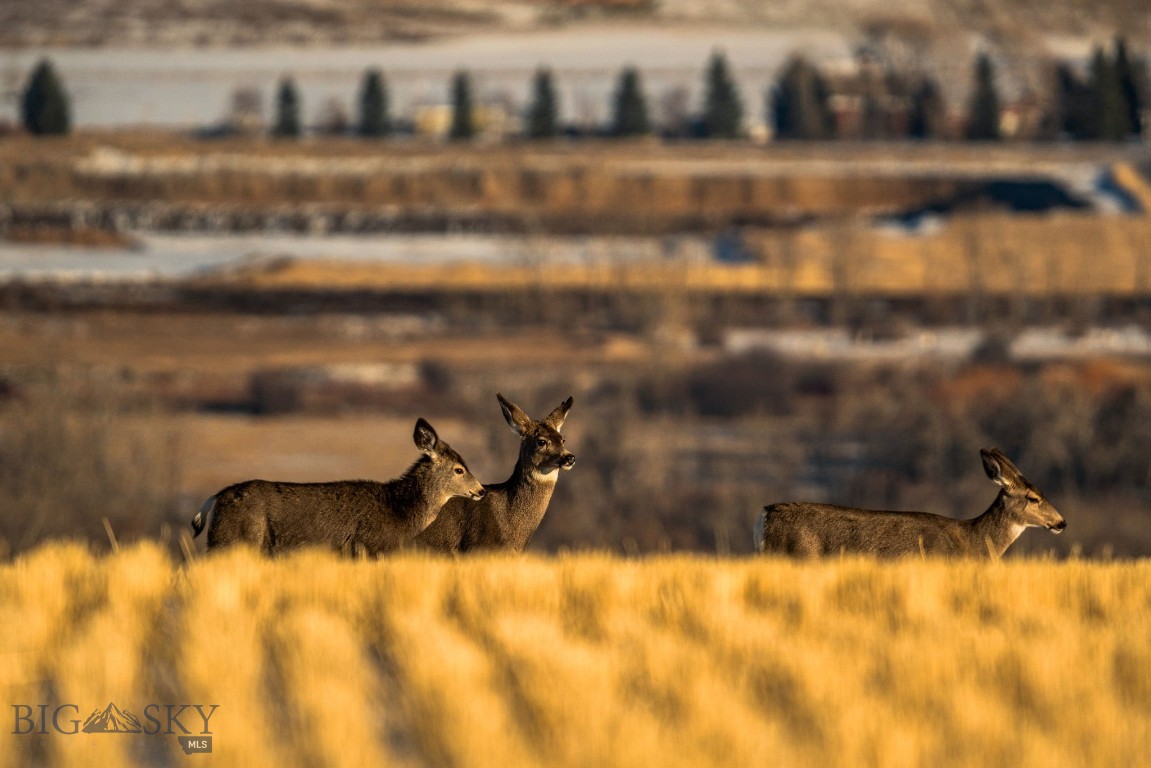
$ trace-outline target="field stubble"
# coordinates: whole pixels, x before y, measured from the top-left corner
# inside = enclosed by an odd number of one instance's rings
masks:
[[[176,568],[155,545],[142,544],[102,558],[77,545],[51,544],[0,567],[0,618],[9,629],[0,640],[0,682],[7,703],[76,702],[84,711],[112,701],[129,710],[151,700],[213,703],[214,764],[652,765],[751,764],[810,765],[1136,765],[1151,735],[1150,581],[1147,562],[1019,561],[991,564],[914,560],[885,564],[849,559],[813,563],[672,556],[625,560],[601,554],[447,560],[411,555],[373,563],[341,561],[316,551],[270,561],[241,550]],[[3,728],[0,765],[140,764],[184,759],[172,737],[74,735],[18,736]]]

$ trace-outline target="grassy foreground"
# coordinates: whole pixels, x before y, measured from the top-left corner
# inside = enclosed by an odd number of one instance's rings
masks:
[[[468,766],[911,765],[1110,766],[1148,764],[1151,735],[1151,562],[1110,563],[1023,561],[988,564],[908,561],[884,565],[857,559],[808,564],[762,559],[726,560],[678,555],[628,561],[605,555],[444,560],[410,556],[379,562],[345,562],[315,551],[272,562],[241,551],[177,567],[156,546],[142,545],[102,558],[79,546],[58,543],[0,567],[0,765],[464,765]],[[81,719],[110,702],[142,719],[148,702],[219,704],[210,722],[214,754],[185,756],[173,735],[14,733],[14,704],[77,704],[61,717]],[[200,719],[193,713],[181,720],[198,734]]]

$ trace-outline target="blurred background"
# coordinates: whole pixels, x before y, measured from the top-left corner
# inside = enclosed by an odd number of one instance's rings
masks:
[[[570,394],[576,401],[564,432],[579,461],[562,479],[532,548],[750,553],[752,519],[766,502],[801,499],[974,517],[995,499],[977,450],[1001,447],[1069,520],[1063,537],[1031,530],[1011,552],[1101,557],[1151,555],[1151,18],[1142,0],[952,3],[631,0],[186,2],[7,0],[0,34],[0,553],[21,552],[51,537],[81,537],[101,547],[148,536],[178,548],[199,503],[225,485],[254,477],[299,481],[396,477],[415,457],[410,425],[427,417],[486,483],[507,478],[519,446],[499,415],[497,390],[539,418]]]

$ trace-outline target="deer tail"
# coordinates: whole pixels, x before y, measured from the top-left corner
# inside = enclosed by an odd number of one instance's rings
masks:
[[[767,511],[765,509],[758,512],[754,524],[753,531],[755,551],[759,552],[764,552],[764,539]]]
[[[193,518],[191,524],[194,532],[193,538],[198,537],[208,524],[215,511],[216,501],[216,496],[212,496],[207,499]]]

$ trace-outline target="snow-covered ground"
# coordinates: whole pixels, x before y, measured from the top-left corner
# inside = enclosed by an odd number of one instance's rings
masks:
[[[732,355],[760,350],[798,359],[823,361],[890,362],[921,360],[957,361],[970,358],[986,339],[982,330],[960,327],[918,330],[900,338],[880,339],[856,336],[841,328],[798,330],[734,329],[725,334],[724,349]],[[1151,335],[1138,325],[1108,328],[1092,328],[1080,334],[1069,334],[1061,327],[1038,327],[1023,329],[1008,343],[1007,352],[1012,359],[1031,361],[1096,357],[1100,356],[1151,357]]]
[[[184,236],[147,234],[139,236],[139,248],[125,249],[0,243],[0,283],[14,279],[94,282],[175,279],[281,257],[404,264],[437,264],[459,262],[517,265],[543,263],[619,263],[631,260],[676,260],[699,261],[711,258],[712,241],[704,237],[651,238],[631,237],[524,237],[496,235],[289,236],[285,235]],[[730,355],[765,350],[800,359],[834,361],[962,360],[971,357],[985,340],[982,330],[954,327],[917,331],[900,338],[878,339],[854,336],[842,328],[806,330],[733,329],[725,333],[723,347]],[[1081,358],[1105,355],[1151,357],[1151,334],[1136,325],[1113,328],[1095,328],[1074,336],[1057,327],[1040,327],[1021,330],[1008,346],[1008,354],[1018,360]]]
[[[733,354],[741,354],[758,350],[768,351],[789,357],[830,361],[895,361],[912,358],[960,359],[970,357],[983,339],[981,330],[966,328],[947,328],[935,330],[925,330],[895,339],[879,340],[852,336],[847,329],[798,330],[732,329],[725,334],[724,349]]]
[[[526,237],[464,234],[460,235],[314,236],[253,234],[220,236],[140,234],[138,248],[130,249],[17,244],[0,241],[0,280],[143,280],[184,277],[243,264],[250,261],[281,258],[324,259],[418,265],[460,262],[496,264],[575,263],[618,263],[629,260],[684,259],[696,261],[709,258],[711,241],[703,237],[650,238],[632,237]]]

